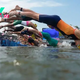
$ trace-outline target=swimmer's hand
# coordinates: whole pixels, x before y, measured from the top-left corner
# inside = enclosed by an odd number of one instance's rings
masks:
[[[10,12],[14,11],[19,10],[22,8],[18,6],[20,5],[16,5],[14,9],[10,10]]]
[[[8,32],[11,34],[16,34],[13,32]]]
[[[15,11],[15,9],[13,9],[9,11],[9,13],[13,11]]]
[[[0,26],[0,29],[4,27],[2,26]]]
[[[18,15],[18,12],[16,11],[11,11],[10,13],[9,11],[9,16]]]

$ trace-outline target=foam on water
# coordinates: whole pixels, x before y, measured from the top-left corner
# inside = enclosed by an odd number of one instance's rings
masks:
[[[46,44],[42,44],[38,47],[47,47],[47,45]]]
[[[66,41],[64,41],[58,46],[61,47],[73,47],[70,45],[72,44]]]

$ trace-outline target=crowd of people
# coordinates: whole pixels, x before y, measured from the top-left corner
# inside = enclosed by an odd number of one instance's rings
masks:
[[[63,44],[60,41],[55,39],[51,37],[49,33],[45,32],[41,32],[36,28],[38,27],[37,24],[32,23],[31,20],[33,20],[37,21],[41,23],[47,24],[48,27],[52,29],[54,28],[55,29],[60,32],[61,32],[64,37],[67,37],[67,39],[71,39],[74,40],[74,44],[72,41],[71,46],[75,46],[79,48],[80,46],[80,30],[75,28],[75,29],[66,23],[57,15],[50,15],[40,14],[29,9],[26,9],[21,7],[17,5],[16,5],[14,9],[13,9],[9,12],[3,12],[4,15],[7,14],[9,15],[9,18],[4,19],[2,18],[0,22],[8,22],[8,24],[6,25],[0,26],[0,29],[4,27],[8,27],[8,29],[4,31],[8,31],[11,34],[17,34],[21,43],[24,44],[26,44],[34,46],[40,46],[42,44],[46,44],[43,42],[43,38],[45,38],[50,46],[57,47],[55,46],[60,46]],[[15,27],[17,24],[21,24],[21,26]],[[31,29],[27,28],[27,27],[31,27],[33,28]],[[24,26],[28,26],[26,27]]]

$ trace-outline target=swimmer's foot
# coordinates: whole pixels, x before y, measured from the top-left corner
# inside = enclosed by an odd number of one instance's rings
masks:
[[[16,11],[11,11],[13,12],[9,12],[9,16],[18,15],[18,12]]]
[[[16,4],[15,10],[20,10],[22,8],[20,7],[17,5]]]
[[[20,7],[17,5],[16,4],[15,8],[10,11],[10,12],[14,11],[19,10],[22,8]]]

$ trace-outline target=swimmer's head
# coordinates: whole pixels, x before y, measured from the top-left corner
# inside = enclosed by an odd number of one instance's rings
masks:
[[[33,45],[38,46],[39,43],[33,39],[34,38],[29,37],[28,42],[32,44]]]
[[[35,25],[36,28],[37,26],[37,24],[33,24]]]
[[[7,12],[2,12],[3,15],[8,14]]]

